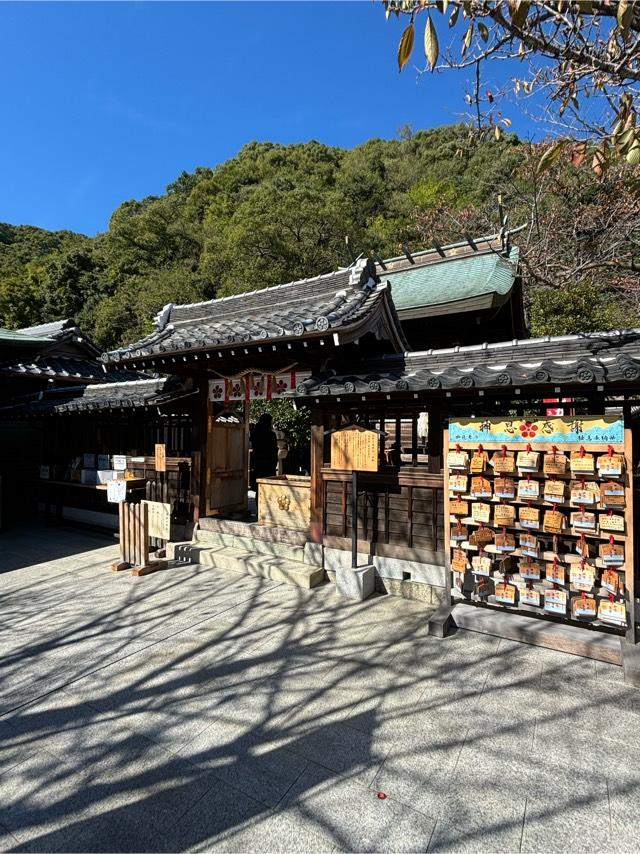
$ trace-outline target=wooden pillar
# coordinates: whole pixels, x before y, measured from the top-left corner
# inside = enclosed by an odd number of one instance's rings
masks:
[[[311,438],[310,497],[310,538],[312,542],[321,543],[323,538],[323,509],[324,493],[322,477],[322,468],[324,456],[325,425],[326,417],[321,410],[312,410]]]
[[[193,516],[194,523],[206,514],[207,462],[207,444],[209,405],[208,394],[208,381],[206,375],[202,375],[194,379],[198,389],[193,420],[193,467],[192,472],[193,484],[192,488],[194,508]]]
[[[443,465],[442,455],[443,425],[442,410],[438,405],[429,407],[428,412],[428,458],[429,456],[428,468],[430,472],[439,473],[442,469]]]

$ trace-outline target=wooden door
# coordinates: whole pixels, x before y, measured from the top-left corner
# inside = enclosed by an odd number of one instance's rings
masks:
[[[240,413],[224,411],[208,417],[207,456],[206,515],[219,515],[225,513],[246,510],[247,504],[248,472],[248,434],[246,420]]]

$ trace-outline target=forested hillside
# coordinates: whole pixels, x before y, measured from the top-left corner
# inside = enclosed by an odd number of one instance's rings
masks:
[[[450,126],[405,134],[399,140],[371,140],[349,151],[313,142],[289,146],[267,143],[249,143],[233,158],[213,169],[204,167],[179,176],[162,195],[124,202],[112,215],[107,232],[92,238],[70,232],[49,232],[29,226],[0,225],[0,326],[15,327],[73,316],[96,341],[106,347],[132,340],[148,331],[154,314],[166,303],[202,300],[330,271],[360,253],[397,254],[403,244],[414,247],[461,238],[462,231],[497,231],[498,225],[497,194],[502,192],[512,225],[531,219],[531,211],[551,217],[552,227],[541,219],[523,235],[536,332],[562,332],[618,324],[621,304],[629,317],[630,303],[610,269],[596,270],[584,278],[582,256],[574,262],[581,268],[574,281],[566,275],[574,260],[565,258],[561,281],[556,263],[541,276],[535,258],[553,248],[540,240],[540,229],[553,227],[554,250],[570,251],[579,202],[604,191],[592,175],[559,177],[558,168],[544,179],[553,182],[544,200],[539,197],[541,183],[533,178],[533,163],[541,147],[525,145],[512,135],[468,147],[465,127]],[[585,251],[592,252],[598,244],[597,232]]]

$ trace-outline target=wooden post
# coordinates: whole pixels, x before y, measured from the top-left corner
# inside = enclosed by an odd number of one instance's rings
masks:
[[[198,386],[198,392],[193,426],[194,430],[194,450],[193,481],[194,495],[193,499],[194,507],[193,521],[197,522],[201,516],[206,516],[207,466],[207,447],[209,410],[208,389],[208,381],[205,374],[196,379]]]
[[[351,542],[352,564],[352,568],[356,568],[358,564],[357,554],[358,526],[358,489],[357,470],[352,470],[351,495],[351,508],[352,530]]]
[[[442,440],[443,436],[442,423],[442,413],[440,407],[431,407],[428,412],[428,455],[429,457],[428,468],[430,472],[438,473],[442,470],[443,464],[443,449]]]
[[[324,423],[325,419],[323,413],[317,410],[313,410],[312,415],[311,438],[311,462],[310,503],[310,540],[315,543],[322,543],[323,537],[323,493],[322,470],[324,455],[324,434],[325,430]]]

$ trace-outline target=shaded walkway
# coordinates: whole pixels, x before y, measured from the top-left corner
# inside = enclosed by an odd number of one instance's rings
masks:
[[[441,642],[427,636],[424,606],[386,597],[355,603],[341,602],[328,585],[309,592],[257,578],[186,566],[138,579],[108,571],[117,549],[85,534],[45,529],[33,535],[2,535],[8,568],[33,555],[33,565],[0,573],[0,849],[39,851],[164,851],[190,849],[253,850],[526,851],[635,850],[638,841],[633,818],[640,799],[640,693],[623,685],[619,668],[466,632]]]

